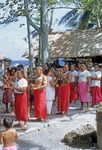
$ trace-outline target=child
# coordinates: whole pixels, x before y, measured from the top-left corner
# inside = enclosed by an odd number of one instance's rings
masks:
[[[0,135],[0,144],[3,144],[3,150],[17,150],[15,140],[16,142],[17,137],[17,133],[15,129],[12,128],[13,122],[12,118],[8,117],[6,117],[5,119],[4,117],[3,124],[5,128],[5,129]]]

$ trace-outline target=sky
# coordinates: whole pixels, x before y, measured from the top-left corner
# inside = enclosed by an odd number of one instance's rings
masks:
[[[28,48],[28,44],[24,41],[24,38],[27,37],[27,30],[26,25],[23,25],[20,29],[20,24],[26,24],[26,19],[23,17],[19,17],[19,21],[18,22],[14,22],[6,25],[0,25],[0,54],[2,54],[11,59],[12,60],[21,60],[26,58],[22,58],[22,56],[27,49]],[[58,23],[59,21],[63,16],[64,15],[68,12],[68,9],[60,9],[60,14],[58,9],[57,8],[54,12],[53,25],[52,24],[53,28],[53,31],[65,31],[66,29],[64,25],[60,26],[58,26]]]
[[[4,55],[12,60],[20,60],[25,58],[22,58],[23,53],[24,53],[28,46],[26,42],[24,41],[24,37],[28,36],[27,35],[27,33],[26,26],[22,26],[21,29],[19,26],[20,24],[25,23],[26,20],[24,19],[26,18],[20,17],[18,22],[15,22],[8,25],[0,25],[0,53]]]

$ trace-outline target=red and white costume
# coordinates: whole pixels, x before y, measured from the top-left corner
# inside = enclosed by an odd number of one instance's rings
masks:
[[[28,119],[28,105],[27,94],[26,90],[25,92],[21,92],[17,90],[14,91],[15,95],[15,109],[16,119],[19,121],[27,121]],[[17,81],[16,80],[15,87],[17,88],[21,88],[26,87],[27,89],[28,84],[26,79],[23,78],[21,79]]]
[[[101,75],[101,71],[93,71],[91,74],[92,79],[93,78],[97,77],[95,78],[100,78],[100,79],[96,80],[98,79],[94,80],[91,80],[91,90],[92,98],[92,102],[93,106],[97,104],[102,101],[101,88]]]

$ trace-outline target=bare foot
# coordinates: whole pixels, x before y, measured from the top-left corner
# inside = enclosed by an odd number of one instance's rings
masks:
[[[83,113],[86,111],[83,109],[81,109],[80,112]]]
[[[15,116],[15,113],[13,112],[10,113],[11,116]]]
[[[21,128],[25,130],[29,129],[28,128],[28,125],[26,124],[22,124]]]
[[[67,116],[67,112],[62,112],[62,117],[63,117]]]
[[[89,112],[90,110],[90,108],[87,108],[85,112]]]

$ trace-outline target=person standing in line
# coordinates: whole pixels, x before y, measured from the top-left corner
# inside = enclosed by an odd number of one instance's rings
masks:
[[[92,72],[91,79],[91,88],[92,100],[92,104],[93,106],[99,104],[99,102],[102,102],[101,88],[101,78],[102,74],[101,76],[100,66],[97,64],[95,64],[95,71]]]
[[[46,91],[46,95],[47,109],[47,114],[49,114],[50,116],[51,112],[53,103],[55,99],[55,85],[56,85],[55,81],[53,77],[53,73],[51,69],[48,69],[47,74],[47,82]]]
[[[12,83],[12,87],[14,85],[17,78],[17,68],[13,67],[12,69],[11,67],[11,74],[10,78]],[[15,113],[15,101],[14,90],[12,93],[12,103],[11,107],[12,105],[12,110],[11,115],[13,115],[14,117]]]
[[[28,106],[27,91],[28,83],[26,79],[24,77],[24,71],[22,69],[18,69],[17,74],[17,79],[18,79],[15,84],[14,88],[15,100],[15,112],[16,120],[19,121],[18,125],[23,128],[27,128],[28,112]]]
[[[51,68],[49,64],[47,63],[45,63],[43,69],[43,74],[46,75],[46,71],[50,68]]]
[[[36,74],[35,85],[34,83],[31,87],[34,91],[34,117],[37,118],[35,121],[46,121],[47,117],[47,113],[46,100],[46,93],[47,79],[45,75],[43,73],[43,68],[41,67],[37,67],[36,70]]]
[[[89,111],[90,109],[90,93],[89,95],[90,91],[90,81],[91,75],[89,71],[87,70],[86,65],[87,64],[82,63],[81,66],[81,72],[80,70],[78,79],[79,85],[79,95],[81,103],[81,108],[83,111],[83,107],[84,103],[87,103],[87,110],[85,111]]]
[[[69,65],[67,64],[65,64],[63,68],[63,73],[67,75],[69,72]]]
[[[28,90],[29,96],[29,101],[30,105],[29,112],[31,112],[32,114],[34,103],[34,91],[31,87],[34,83],[35,85],[36,75],[36,68],[33,68],[33,72],[32,77],[28,80],[29,84],[29,89],[28,87],[29,92]]]
[[[63,73],[60,74],[57,80],[58,80],[57,84],[58,90],[58,113],[62,114],[62,116],[66,115],[69,110],[69,106],[70,96],[70,87],[71,75],[68,70],[69,70],[69,67],[66,63],[63,69]]]
[[[76,102],[78,99],[78,73],[75,69],[76,66],[74,65],[76,64],[72,64],[71,67],[71,71],[70,71],[72,78],[71,77],[70,88],[70,102],[74,102],[72,101]]]
[[[13,121],[11,117],[5,117],[3,120],[3,124],[5,128],[5,130],[0,133],[0,144],[4,145],[3,146],[3,149],[1,150],[17,150],[16,141],[18,136],[16,131],[13,127],[12,129]]]
[[[102,64],[99,64],[101,73],[101,96],[102,94]]]
[[[6,73],[4,74],[3,79],[3,102],[6,106],[6,108],[5,113],[9,113],[10,112],[9,109],[9,102],[11,104],[13,99],[12,96],[12,84],[10,76],[11,76],[11,70],[8,68]]]

